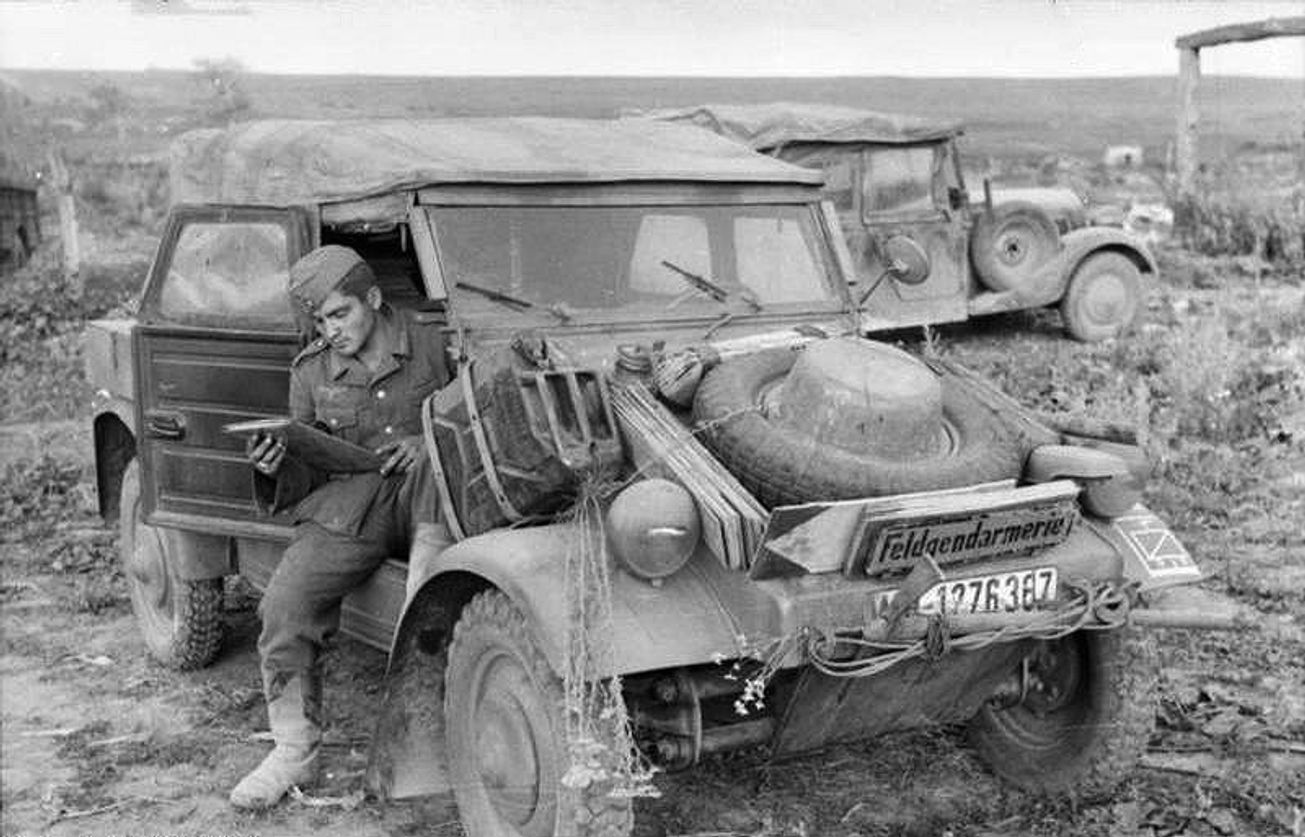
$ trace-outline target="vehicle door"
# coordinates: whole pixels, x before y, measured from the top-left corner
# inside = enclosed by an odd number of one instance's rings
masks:
[[[964,203],[952,144],[947,142],[908,145],[873,144],[862,147],[861,177],[856,196],[859,228],[849,233],[849,243],[862,294],[878,280],[864,307],[865,325],[871,329],[964,320],[967,312],[968,280],[967,233],[963,208],[954,204]],[[921,284],[908,285],[883,276],[891,261],[885,257],[885,244],[892,236],[905,236],[920,246],[927,255],[931,271]]]
[[[133,346],[138,379],[137,421],[144,510],[150,522],[184,529],[231,534],[249,534],[256,530],[251,472],[243,454],[244,439],[222,432],[223,425],[244,419],[284,415],[288,408],[288,368],[302,341],[287,294],[288,267],[312,246],[312,229],[307,211],[301,209],[203,206],[178,208],[171,214],[144,292]]]

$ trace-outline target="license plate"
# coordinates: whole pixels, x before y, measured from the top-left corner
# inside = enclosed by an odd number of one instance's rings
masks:
[[[1005,613],[1035,609],[1039,604],[1054,599],[1057,592],[1057,572],[1055,568],[1037,568],[940,582],[927,590],[917,603],[917,612],[926,615],[954,615],[988,613]],[[889,603],[896,591],[886,594],[879,611]]]

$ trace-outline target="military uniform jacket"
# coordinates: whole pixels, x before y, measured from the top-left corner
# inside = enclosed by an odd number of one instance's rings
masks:
[[[440,317],[426,313],[399,311],[383,304],[375,326],[391,348],[373,373],[359,360],[332,351],[325,340],[315,340],[292,361],[289,394],[290,417],[320,427],[350,442],[375,449],[403,437],[422,434],[421,401],[450,380]],[[293,516],[294,522],[314,521],[333,531],[356,536],[383,482],[400,476],[383,477],[378,473],[329,476],[288,458],[274,479],[263,477],[262,491],[255,489],[262,505],[277,513],[297,503]]]

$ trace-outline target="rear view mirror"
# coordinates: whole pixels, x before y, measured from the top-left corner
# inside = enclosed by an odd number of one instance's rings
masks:
[[[920,244],[908,236],[897,234],[889,237],[878,247],[879,255],[884,267],[881,273],[859,297],[859,305],[864,306],[885,278],[891,277],[895,282],[908,286],[920,285],[926,281],[931,271],[931,262],[927,253]]]
[[[931,263],[927,253],[915,240],[905,235],[895,235],[888,238],[883,245],[883,255],[886,262],[886,271],[895,281],[905,285],[920,285],[927,279],[931,271]]]

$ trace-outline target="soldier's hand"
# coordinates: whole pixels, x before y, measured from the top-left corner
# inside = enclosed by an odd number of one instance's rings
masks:
[[[285,439],[279,436],[263,433],[259,433],[249,438],[246,447],[246,456],[256,470],[265,475],[272,476],[279,470],[285,455],[286,449]]]
[[[422,437],[414,435],[402,438],[378,448],[377,454],[388,457],[379,472],[384,476],[394,473],[406,473],[424,452]]]

